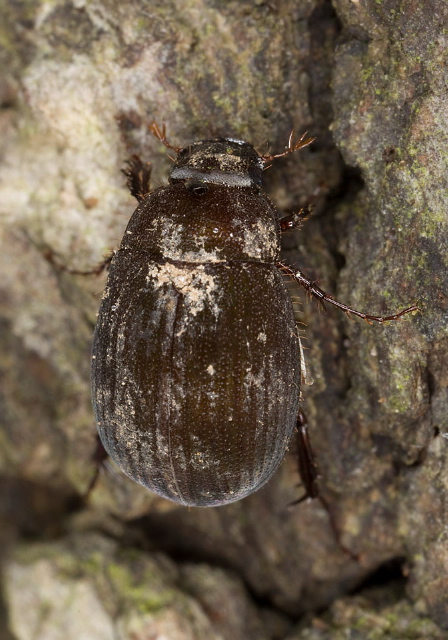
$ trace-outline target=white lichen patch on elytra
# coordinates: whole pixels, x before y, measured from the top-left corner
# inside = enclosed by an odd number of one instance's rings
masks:
[[[245,229],[243,237],[244,241],[243,250],[248,256],[257,259],[262,255],[267,256],[271,256],[273,261],[275,260],[278,252],[278,239],[271,226],[266,224],[263,220],[258,220],[258,221]]]
[[[257,337],[257,341],[264,343],[266,343],[267,339],[267,336],[265,332],[259,332],[258,336]]]
[[[215,372],[215,370],[214,366],[210,364],[207,368],[206,370],[209,375],[213,376]]]
[[[176,266],[168,262],[160,264],[150,264],[146,279],[148,284],[155,289],[161,288],[167,285],[173,286],[184,298],[184,302],[189,308],[190,315],[195,316],[206,308],[210,310],[215,317],[218,317],[221,310],[220,301],[223,291],[213,275],[206,272],[205,265],[197,265],[194,269]]]
[[[183,251],[180,255],[183,261],[193,263],[201,262],[212,263],[225,262],[224,258],[220,257],[218,248],[216,251],[211,252],[202,247],[198,249],[190,251]],[[169,256],[172,259],[176,259],[175,257]]]
[[[179,224],[170,224],[166,218],[163,219],[154,221],[149,231],[153,237],[160,237],[159,246],[164,259],[176,261],[176,260],[193,263],[212,263],[223,262],[227,259],[221,255],[223,249],[219,247],[213,247],[213,249],[206,249],[205,244],[208,240],[206,235],[202,236],[196,233],[194,246],[189,249],[185,247],[191,245],[185,238],[191,235],[191,230]]]

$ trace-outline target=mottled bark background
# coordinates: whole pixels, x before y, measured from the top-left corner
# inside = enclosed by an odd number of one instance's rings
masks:
[[[448,176],[448,7],[445,0],[190,0],[130,0],[120,3],[110,0],[1,0],[0,241],[0,538],[2,567],[0,637],[18,640],[150,640],[158,638],[203,640],[444,639],[448,633],[448,329]],[[180,145],[215,134],[248,139],[260,152],[283,150],[291,128],[317,136],[313,146],[278,162],[266,173],[267,191],[284,214],[314,200],[316,212],[300,231],[285,238],[284,256],[344,302],[371,313],[390,313],[417,302],[423,313],[388,326],[372,326],[331,309],[324,313],[301,292],[300,318],[309,372],[303,399],[321,475],[320,485],[333,519],[318,501],[287,508],[300,494],[293,450],[267,487],[243,501],[216,509],[187,509],[157,498],[113,470],[104,473],[86,506],[80,499],[92,476],[95,433],[89,390],[89,350],[105,276],[81,277],[57,270],[45,257],[51,249],[60,263],[76,269],[90,269],[119,241],[135,203],[126,192],[121,167],[132,152],[153,162],[153,187],[164,183],[170,163],[165,150],[147,131],[151,121],[166,122],[171,142]]]

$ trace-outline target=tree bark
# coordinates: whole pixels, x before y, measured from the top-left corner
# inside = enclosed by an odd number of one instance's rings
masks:
[[[448,435],[447,136],[446,82],[448,9],[444,1],[323,0],[126,2],[70,1],[3,4],[0,94],[1,161],[0,184],[0,373],[1,377],[0,532],[3,572],[0,638],[146,638],[319,639],[346,637],[350,630],[385,630],[378,638],[444,638],[448,629],[447,460]],[[221,508],[187,509],[154,496],[115,471],[106,470],[85,506],[80,499],[94,473],[95,429],[90,401],[89,358],[91,339],[105,276],[80,277],[58,268],[91,269],[119,242],[134,206],[120,170],[133,152],[153,162],[152,187],[165,183],[170,161],[163,146],[147,130],[152,121],[166,123],[170,142],[180,146],[215,135],[250,141],[260,153],[283,151],[291,129],[317,137],[312,147],[275,162],[266,174],[266,190],[283,215],[312,201],[315,211],[301,229],[286,236],[283,256],[343,302],[369,313],[388,315],[416,303],[422,312],[386,326],[369,325],[302,297],[299,313],[308,373],[302,396],[320,472],[320,488],[327,510],[319,499],[288,508],[300,495],[294,448],[269,484],[245,500]]]

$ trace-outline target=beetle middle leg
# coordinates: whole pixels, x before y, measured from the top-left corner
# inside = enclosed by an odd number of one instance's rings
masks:
[[[36,248],[50,265],[58,272],[63,272],[75,275],[81,275],[85,276],[92,275],[100,275],[103,271],[108,270],[109,267],[114,255],[114,251],[110,251],[104,258],[103,260],[91,269],[85,270],[73,269],[61,263],[57,258],[57,254],[47,245],[38,243],[30,236],[26,230],[22,230],[22,232],[28,242]]]
[[[43,251],[44,258],[54,267],[58,270],[73,275],[80,275],[84,276],[95,275],[99,275],[108,270],[114,254],[114,252],[112,252],[93,268],[88,270],[72,269],[58,262],[55,257],[55,253],[50,249],[48,248]]]
[[[361,312],[338,301],[321,289],[317,284],[306,277],[299,269],[295,269],[283,263],[280,262],[276,264],[281,270],[291,277],[300,285],[304,288],[313,296],[319,300],[324,307],[325,301],[332,304],[343,311],[348,315],[353,314],[367,321],[375,321],[381,323],[397,320],[406,314],[416,311],[421,311],[418,307],[414,305],[395,314],[387,316],[377,316]]]
[[[143,163],[139,156],[133,155],[127,162],[128,168],[121,170],[127,178],[127,186],[132,194],[140,203],[150,191],[150,185],[151,163]],[[108,270],[114,254],[113,251],[102,261],[92,269],[88,270],[71,269],[61,264],[56,260],[54,252],[47,247],[44,252],[44,258],[60,271],[64,271],[73,275],[100,275],[103,271]]]

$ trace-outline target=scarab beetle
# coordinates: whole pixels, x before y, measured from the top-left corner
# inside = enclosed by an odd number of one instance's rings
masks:
[[[412,307],[393,316],[379,317],[359,313],[333,300],[300,272],[279,262],[280,231],[294,226],[301,215],[280,219],[272,203],[262,191],[262,173],[268,162],[309,144],[313,139],[304,137],[275,156],[261,156],[248,142],[222,138],[201,141],[181,149],[167,144],[164,130],[152,125],[153,134],[178,153],[168,177],[170,184],[149,192],[149,167],[134,156],[127,172],[129,187],[140,203],[130,220],[120,246],[112,260],[94,336],[92,363],[93,404],[99,435],[108,454],[129,477],[158,494],[183,505],[218,506],[244,498],[267,482],[283,459],[297,423],[301,426],[300,453],[302,478],[308,496],[317,495],[315,467],[299,405],[301,377],[301,350],[291,301],[281,272],[288,273],[312,294],[364,318],[380,321],[395,319],[416,308]]]

